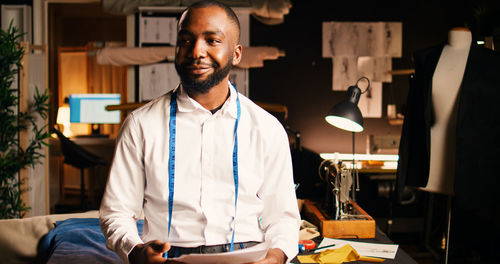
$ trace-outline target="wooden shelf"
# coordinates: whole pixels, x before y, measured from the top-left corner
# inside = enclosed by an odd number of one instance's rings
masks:
[[[404,121],[404,119],[402,118],[398,118],[394,119],[388,119],[389,124],[392,125],[403,125]]]

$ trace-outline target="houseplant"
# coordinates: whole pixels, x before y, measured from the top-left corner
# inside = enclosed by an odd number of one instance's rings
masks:
[[[29,166],[34,166],[39,163],[44,155],[41,152],[43,145],[47,145],[46,140],[49,136],[46,125],[42,127],[38,127],[36,123],[38,118],[47,119],[49,105],[48,101],[49,97],[47,92],[40,93],[37,88],[32,101],[25,112],[19,111],[19,91],[11,85],[17,80],[16,76],[21,68],[21,60],[25,51],[19,42],[20,37],[24,35],[15,27],[13,27],[11,22],[7,30],[0,29],[0,219],[11,218],[19,218],[24,216],[26,212],[30,209],[21,198],[21,193],[26,190],[21,189],[22,183],[19,177],[19,172]],[[33,136],[29,139],[26,147],[21,147],[19,139],[19,131],[30,129]]]

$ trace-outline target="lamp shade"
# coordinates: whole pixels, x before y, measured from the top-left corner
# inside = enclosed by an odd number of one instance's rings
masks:
[[[68,106],[66,105],[64,105],[58,108],[56,123],[65,125],[70,123],[70,110]]]
[[[63,104],[65,105],[59,107],[58,110],[56,121],[56,123],[63,126],[63,134],[67,137],[71,137],[72,135],[72,133],[70,129],[70,109],[68,105],[67,104]]]
[[[341,102],[333,107],[328,113],[325,119],[328,123],[341,129],[353,132],[360,132],[364,130],[363,125],[363,118],[361,112],[357,106],[361,93],[361,89],[357,85],[348,87],[346,98]]]

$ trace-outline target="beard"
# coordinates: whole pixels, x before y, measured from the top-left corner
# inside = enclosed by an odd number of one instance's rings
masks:
[[[211,62],[209,65],[214,68],[214,72],[209,75],[205,80],[197,80],[195,77],[188,73],[187,67],[192,65],[203,64],[200,60],[194,60],[186,62],[181,64],[175,63],[175,67],[178,74],[180,78],[182,86],[188,94],[204,94],[208,92],[211,88],[219,84],[229,73],[232,68],[232,57],[231,55],[225,66],[222,69],[219,64],[215,62]]]

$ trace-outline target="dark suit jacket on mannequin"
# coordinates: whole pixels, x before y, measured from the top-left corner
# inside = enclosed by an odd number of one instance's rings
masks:
[[[490,236],[498,238],[500,225],[500,198],[500,58],[498,53],[472,43],[459,93],[456,135],[456,149],[454,198],[452,210],[458,212],[464,225],[467,220],[469,229],[473,229],[474,234],[486,232]],[[419,50],[414,54],[415,74],[411,81],[400,145],[396,187],[396,196],[400,199],[404,186],[426,187],[429,175],[430,157],[430,129],[433,124],[432,79],[444,45]]]

